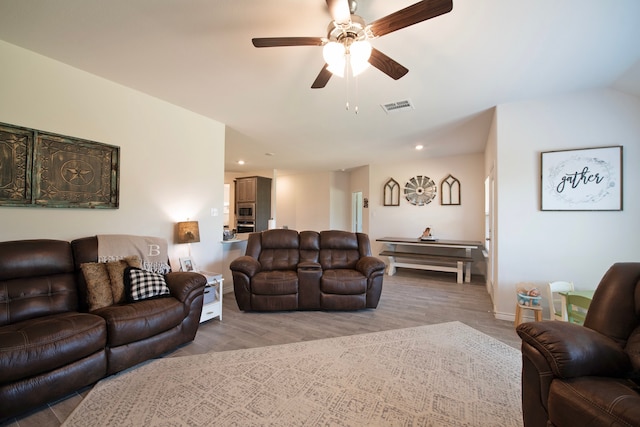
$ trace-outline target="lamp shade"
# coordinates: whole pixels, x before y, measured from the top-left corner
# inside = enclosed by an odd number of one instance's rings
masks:
[[[363,41],[356,41],[350,45],[350,63],[352,70],[353,75],[357,76],[369,67],[369,60],[372,50],[371,44],[367,40]]]
[[[200,242],[199,230],[199,226],[197,221],[186,221],[184,222],[178,222],[177,225],[178,230],[177,233],[177,243],[195,243]]]
[[[346,63],[345,54],[345,48],[343,44],[336,42],[329,42],[324,46],[323,51],[323,56],[325,61],[328,65],[327,69],[335,75],[337,75],[340,77],[344,77],[344,71]]]
[[[371,44],[365,40],[360,41],[356,40],[346,45],[342,42],[328,42],[323,49],[323,57],[328,65],[327,69],[332,73],[340,77],[344,77],[345,73],[345,68],[348,60],[353,76],[357,76],[369,67],[369,60],[372,50]]]

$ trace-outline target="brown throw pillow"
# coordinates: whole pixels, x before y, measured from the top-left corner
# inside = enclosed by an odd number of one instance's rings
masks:
[[[130,256],[118,261],[111,262],[107,262],[106,265],[110,282],[111,290],[113,297],[113,303],[118,304],[123,303],[127,300],[125,291],[124,276],[125,269],[128,267],[132,267],[141,268],[141,259],[135,256]]]
[[[93,311],[100,308],[113,305],[113,296],[109,277],[105,263],[82,263],[81,267],[87,286],[87,302],[89,307],[89,311]]]

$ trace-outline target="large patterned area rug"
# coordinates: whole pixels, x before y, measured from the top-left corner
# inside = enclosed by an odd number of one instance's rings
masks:
[[[155,360],[101,381],[91,391],[62,426],[411,426],[522,426],[520,379],[521,364],[519,351],[459,322],[440,324],[290,344]]]

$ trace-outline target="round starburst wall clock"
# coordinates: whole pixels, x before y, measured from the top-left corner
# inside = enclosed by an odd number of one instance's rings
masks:
[[[422,206],[428,204],[436,197],[437,187],[434,181],[427,176],[415,176],[406,183],[404,189],[404,194],[407,201],[413,205]]]

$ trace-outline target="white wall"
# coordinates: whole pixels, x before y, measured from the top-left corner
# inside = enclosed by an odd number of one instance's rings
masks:
[[[330,177],[331,181],[330,196],[330,220],[329,229],[334,230],[340,230],[351,231],[351,194],[349,190],[350,186],[349,184],[350,178],[348,172],[332,172]]]
[[[484,201],[484,154],[471,154],[458,156],[427,159],[418,161],[393,164],[380,164],[370,165],[369,222],[369,233],[374,254],[379,252],[382,245],[376,243],[375,239],[383,237],[419,237],[427,226],[431,226],[434,236],[441,239],[470,240],[483,241]],[[425,206],[410,205],[404,198],[402,189],[407,181],[417,175],[426,175],[433,179],[438,187],[438,194],[435,200]],[[441,206],[440,201],[440,184],[450,173],[461,182],[461,206]],[[394,179],[400,184],[401,189],[400,206],[383,206],[383,187],[390,177]]]
[[[187,255],[187,245],[173,245],[175,222],[188,219],[199,220],[201,241],[191,245],[192,255],[200,268],[215,271],[221,268],[221,240],[223,200],[224,146],[225,131],[223,124],[141,93],[4,42],[0,41],[0,122],[96,141],[120,147],[120,208],[107,210],[0,207],[0,240],[47,238],[67,240],[99,234],[132,234],[165,237],[170,244],[170,257],[173,267],[178,269],[177,257]],[[211,208],[218,208],[219,216],[211,217]]]
[[[306,230],[313,230],[318,231],[331,229],[331,196],[332,174],[328,172],[319,172],[315,173],[283,175],[279,175],[276,190],[276,204],[277,228],[286,226],[290,229],[301,231]]]
[[[498,236],[497,278],[499,288],[494,301],[499,318],[512,319],[515,308],[515,288],[519,282],[532,282],[542,287],[550,280],[572,280],[578,289],[594,289],[611,263],[623,261],[640,261],[640,201],[637,186],[640,181],[640,99],[614,91],[600,90],[547,99],[502,105],[497,108],[497,134]],[[605,212],[553,212],[540,210],[540,153],[546,151],[604,146],[623,145],[623,211]]]

